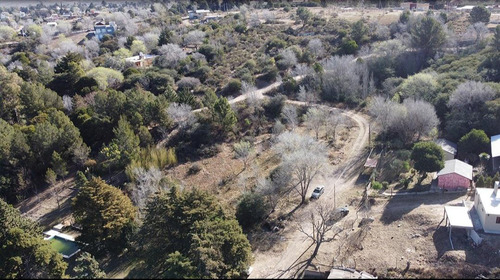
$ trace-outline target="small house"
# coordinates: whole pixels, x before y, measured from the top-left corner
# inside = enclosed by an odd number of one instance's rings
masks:
[[[438,179],[438,187],[444,190],[451,190],[466,189],[470,187],[472,180],[473,171],[473,167],[466,163],[456,159],[445,161],[445,165],[443,169],[439,171],[437,175]]]
[[[445,139],[441,138],[437,139],[434,142],[442,148],[444,152],[445,157],[445,161],[455,159],[455,157],[457,153],[457,144]]]
[[[499,135],[495,135],[491,137],[491,155],[493,172],[495,173],[498,171],[500,171],[500,133]]]
[[[210,10],[191,10],[188,12],[189,18],[190,20],[199,19],[204,19],[207,14],[210,13]]]
[[[141,53],[137,56],[134,56],[126,58],[124,59],[128,62],[133,63],[135,67],[141,68],[145,68],[149,67],[153,65],[154,59],[157,56],[155,55],[150,55]]]
[[[104,20],[99,22],[96,22],[94,26],[94,32],[98,39],[100,40],[102,39],[104,35],[108,34],[110,35],[114,35],[115,31],[117,28],[115,22],[109,22],[109,24],[105,24]]]
[[[483,228],[484,232],[489,233],[500,234],[500,195],[498,195],[499,182],[497,180],[494,184],[494,189],[488,188],[476,188],[474,202],[474,206],[479,217],[479,219]]]

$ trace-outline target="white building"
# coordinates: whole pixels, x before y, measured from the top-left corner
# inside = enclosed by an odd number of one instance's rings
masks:
[[[457,144],[454,143],[448,140],[441,138],[437,139],[434,142],[442,148],[444,152],[445,157],[445,161],[455,159],[455,158],[457,151]]]
[[[486,188],[476,188],[476,190],[474,202],[474,206],[477,212],[485,233],[489,233],[500,234],[500,195],[498,195],[499,182],[495,181],[494,189]]]
[[[495,135],[491,137],[491,155],[493,171],[495,173],[498,171],[500,171],[500,133],[499,135]]]

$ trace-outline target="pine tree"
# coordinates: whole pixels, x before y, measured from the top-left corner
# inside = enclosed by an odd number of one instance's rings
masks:
[[[226,132],[230,131],[237,122],[237,118],[235,112],[232,110],[228,101],[225,97],[221,97],[217,99],[214,105],[211,113],[215,122],[222,127],[223,131]]]

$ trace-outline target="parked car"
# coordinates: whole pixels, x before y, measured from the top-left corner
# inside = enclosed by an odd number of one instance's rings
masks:
[[[318,199],[324,192],[324,186],[320,186],[316,187],[312,193],[311,198],[314,199]]]
[[[348,206],[347,208],[347,204],[346,206],[337,208],[335,209],[335,213],[339,213],[341,217],[344,217],[348,215],[349,211]]]

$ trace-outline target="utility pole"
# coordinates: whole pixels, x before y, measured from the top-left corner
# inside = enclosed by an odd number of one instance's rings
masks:
[[[334,210],[336,207],[336,184],[334,184]]]

